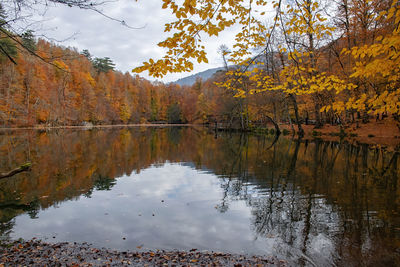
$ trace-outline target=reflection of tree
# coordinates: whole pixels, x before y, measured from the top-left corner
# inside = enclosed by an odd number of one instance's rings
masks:
[[[337,250],[340,256],[328,255],[325,264],[336,261],[340,263],[339,258],[353,256],[340,251],[352,250],[356,260],[370,254],[362,250],[366,242],[371,243],[367,239],[380,238],[382,225],[381,220],[392,220],[388,218],[377,218],[371,219],[369,215],[373,205],[375,210],[398,210],[396,203],[396,190],[389,190],[389,186],[397,185],[398,170],[397,153],[393,153],[390,160],[374,166],[380,170],[376,175],[371,176],[370,151],[366,146],[356,147],[346,144],[316,140],[312,143],[313,149],[309,150],[309,142],[295,141],[294,149],[290,142],[285,150],[279,142],[268,154],[263,155],[259,138],[257,144],[257,151],[249,161],[265,166],[263,173],[253,168],[253,173],[249,173],[241,180],[251,181],[251,185],[244,183],[242,189],[231,186],[232,178],[227,183],[226,178],[222,178],[223,197],[220,207],[226,207],[229,203],[229,196],[245,200],[252,209],[254,229],[262,237],[279,236],[287,246],[295,246],[298,250],[298,261],[295,265],[307,265],[312,258],[311,243],[321,232],[331,240],[337,240]],[[390,197],[379,193],[376,188],[383,183],[387,192],[393,192]],[[392,205],[374,203],[373,197],[386,198]],[[335,211],[336,203],[342,207],[339,211]],[[395,240],[387,236],[389,242],[396,242]],[[358,244],[353,249],[348,244]],[[288,165],[282,167],[282,159]],[[380,249],[378,245],[370,250]],[[232,177],[232,172],[225,173]],[[241,178],[239,171],[236,176]],[[255,166],[249,165],[250,170]],[[390,179],[386,179],[385,172]],[[242,183],[235,183],[236,187]],[[390,184],[386,181],[395,181]],[[379,253],[391,253],[388,251]]]
[[[301,140],[295,140],[295,147],[292,155],[288,154],[289,150],[285,153],[289,163],[287,169],[287,173],[282,173],[275,171],[278,164],[277,148],[275,146],[274,148],[270,165],[273,170],[271,173],[269,187],[264,197],[254,198],[249,198],[249,204],[253,207],[254,223],[255,231],[261,236],[270,236],[279,234],[289,245],[293,245],[296,233],[295,232],[298,222],[301,221],[301,215],[302,207],[298,207],[297,205],[301,204],[298,190],[295,189],[296,165]],[[291,185],[286,182],[292,180],[293,181]]]
[[[248,136],[242,133],[235,136],[227,139],[226,145],[224,147],[229,155],[227,158],[227,162],[224,162],[224,169],[226,172],[221,177],[220,183],[223,190],[223,194],[221,204],[217,205],[217,209],[221,212],[226,212],[229,208],[229,203],[228,194],[232,197],[236,198],[241,196],[241,191],[248,188],[242,185],[247,181],[248,166],[247,168],[248,160]]]
[[[231,201],[244,200],[252,211],[252,225],[258,237],[281,237],[281,246],[295,247],[299,258],[312,256],[311,244],[317,234],[322,234],[335,242],[336,250],[341,257],[351,261],[374,252],[383,254],[383,247],[392,253],[400,238],[397,230],[399,223],[395,212],[399,212],[399,185],[398,153],[389,153],[379,149],[372,150],[367,146],[333,142],[280,139],[274,140],[273,136],[256,136],[244,134],[219,132],[216,140],[213,133],[191,128],[141,128],[137,129],[113,129],[85,131],[61,130],[54,132],[24,132],[0,135],[0,169],[13,169],[13,162],[24,162],[29,158],[33,163],[31,174],[20,174],[14,178],[0,182],[0,204],[11,203],[22,206],[37,201],[35,208],[16,206],[0,209],[0,215],[4,223],[11,222],[18,214],[29,212],[34,218],[38,211],[67,200],[75,199],[82,194],[90,197],[94,190],[110,190],[117,182],[116,177],[136,172],[155,164],[167,162],[192,162],[196,168],[210,170],[218,176],[222,191],[220,203],[217,207],[220,212],[228,212]],[[366,253],[364,244],[371,244]],[[305,264],[305,259],[295,264]]]
[[[95,181],[94,184],[94,188],[97,190],[103,191],[107,190],[107,191],[111,190],[111,189],[116,183],[116,182],[113,178],[105,177],[104,177],[100,175],[99,176]]]
[[[28,214],[31,219],[37,219],[38,217],[39,212],[40,208],[40,204],[38,200],[36,198],[36,200],[30,203],[29,205],[29,209],[25,210],[27,214]]]
[[[116,184],[116,180],[112,178],[106,177],[103,176],[99,174],[97,178],[94,181],[93,187],[84,194],[85,197],[90,198],[93,192],[93,190],[106,191],[110,191],[112,187]]]
[[[178,145],[180,142],[182,135],[182,128],[180,127],[169,127],[167,131],[168,135],[168,139],[171,144]]]
[[[25,212],[33,219],[37,218],[38,211],[40,210],[40,205],[37,197],[33,198],[28,202],[21,200],[22,193],[15,190],[9,190],[5,185],[12,182],[14,178],[12,179],[7,179],[0,184],[0,194],[1,198],[0,205],[0,222],[6,226],[8,221],[10,221],[16,216],[21,213]]]
[[[4,240],[10,239],[10,235],[15,224],[15,217],[19,214],[25,212],[29,215],[31,219],[36,219],[40,208],[39,203],[36,198],[36,200],[31,202],[32,203],[25,204],[15,201],[0,202],[0,238]],[[11,197],[8,198],[11,199]]]
[[[9,240],[10,239],[10,235],[15,224],[15,220],[13,217],[13,219],[3,222],[2,220],[0,223],[0,244],[1,246],[1,241],[5,240]]]

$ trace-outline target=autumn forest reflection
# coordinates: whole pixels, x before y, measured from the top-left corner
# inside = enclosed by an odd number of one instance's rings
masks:
[[[189,177],[200,176],[193,185],[185,185],[193,192],[210,190],[210,202],[203,193],[192,204],[190,193],[180,197],[181,190],[169,191],[170,203],[181,201],[196,206],[199,213],[205,214],[197,220],[211,224],[206,228],[219,227],[218,218],[248,217],[237,229],[249,229],[250,240],[257,248],[246,247],[245,252],[254,253],[274,254],[286,259],[296,265],[353,265],[395,265],[399,263],[400,230],[399,205],[399,153],[387,152],[364,145],[355,146],[347,143],[299,140],[283,137],[274,142],[274,136],[261,136],[236,133],[213,133],[203,128],[187,127],[169,127],[165,128],[137,128],[74,130],[69,129],[49,131],[5,131],[0,133],[0,170],[9,170],[27,161],[33,162],[32,171],[19,174],[13,178],[0,180],[0,230],[3,238],[18,238],[27,236],[18,229],[28,227],[22,222],[40,220],[45,213],[64,209],[65,204],[101,199],[100,192],[118,192],[121,196],[133,182],[128,178],[141,182],[147,176],[149,185],[158,173],[164,172],[165,177],[169,177],[169,171],[184,171],[185,183],[196,180]],[[211,244],[210,239],[189,244],[242,253],[240,234],[237,246],[218,245],[223,237]],[[172,245],[170,237],[165,237],[166,241],[162,248],[173,249],[191,249],[186,245],[179,247]],[[188,224],[187,218],[177,216],[172,225],[179,221]],[[209,222],[207,213],[216,215],[215,224]],[[233,227],[225,224],[226,229],[216,229],[229,234]],[[169,218],[160,211],[160,222]],[[144,237],[141,241],[153,244],[150,237]],[[120,248],[134,249],[135,242]],[[130,220],[138,220],[128,215],[122,214]],[[146,231],[142,226],[137,221],[137,228]],[[150,197],[143,202],[151,203]]]

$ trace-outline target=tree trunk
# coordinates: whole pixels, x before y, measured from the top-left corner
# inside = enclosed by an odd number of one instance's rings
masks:
[[[298,107],[296,99],[294,95],[292,94],[290,94],[291,100],[292,98],[295,113],[296,121],[298,128],[298,133],[299,137],[303,137],[304,135],[304,130],[303,130],[299,116]]]
[[[29,170],[31,167],[31,163],[25,163],[25,164],[15,169],[5,173],[0,173],[0,179],[7,178],[15,175],[21,172]]]
[[[290,117],[290,115],[288,105],[286,101],[285,100],[285,105],[287,116],[289,123],[290,126],[293,133],[294,135],[295,131],[291,118]]]
[[[280,135],[281,133],[279,126],[275,121],[276,120],[273,120],[270,116],[266,115],[265,116],[268,120],[269,118],[269,121],[273,123],[274,127],[275,127],[276,135]]]
[[[322,124],[320,112],[320,104],[318,103],[318,99],[316,99],[315,108],[315,116],[316,124],[315,128],[321,128],[322,126]]]
[[[239,104],[240,110],[239,109],[240,115],[239,113],[240,117],[241,130],[244,130],[245,126],[244,125],[243,110],[242,100],[240,100],[240,106]]]

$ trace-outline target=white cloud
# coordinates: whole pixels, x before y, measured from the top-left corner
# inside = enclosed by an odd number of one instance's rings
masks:
[[[165,23],[174,20],[169,10],[162,10],[160,0],[133,1],[129,0],[121,0],[108,3],[100,9],[108,16],[124,21],[132,27],[146,26],[142,29],[132,29],[125,27],[120,23],[107,18],[93,11],[58,5],[49,7],[44,17],[42,28],[47,29],[36,32],[58,40],[63,40],[73,35],[73,37],[60,43],[61,45],[76,47],[80,51],[87,48],[95,57],[110,57],[116,64],[116,68],[124,72],[129,71],[151,57],[158,58],[163,57],[163,50],[156,45],[168,35],[163,32]],[[217,52],[218,46],[224,43],[228,45],[232,42],[234,34],[233,30],[223,33],[217,38],[204,38],[202,42],[206,45],[210,64],[195,64],[193,74],[207,69],[221,66],[222,62]],[[162,81],[169,82],[189,75],[189,73],[168,74]],[[144,73],[140,76],[151,79]]]

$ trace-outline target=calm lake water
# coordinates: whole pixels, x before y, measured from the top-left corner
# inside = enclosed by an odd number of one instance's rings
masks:
[[[399,154],[387,152],[364,145],[355,146],[347,143],[295,140],[283,136],[273,145],[274,137],[229,133],[211,133],[202,128],[176,128],[140,128],[77,130],[29,131],[0,131],[0,171],[10,170],[27,161],[33,162],[32,171],[19,174],[12,178],[0,180],[0,233],[2,238],[11,239],[38,237],[49,242],[88,242],[96,246],[123,250],[172,249],[198,249],[250,254],[271,255],[288,260],[291,265],[320,266],[400,265],[400,215]]]

